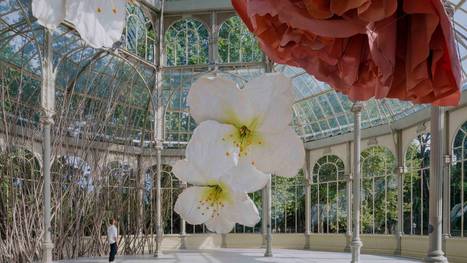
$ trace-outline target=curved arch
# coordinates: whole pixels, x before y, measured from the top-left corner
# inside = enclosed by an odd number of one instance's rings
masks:
[[[467,121],[461,124],[454,137],[452,143],[452,157],[450,181],[450,233],[452,236],[463,237],[467,237],[467,226],[466,222],[467,214],[467,189],[466,185],[467,171]]]
[[[408,146],[404,158],[407,168],[407,172],[403,176],[404,198],[404,213],[403,227],[405,234],[425,235],[428,234],[428,223],[429,189],[430,163],[430,149],[431,133],[423,133],[416,136]]]
[[[142,7],[130,3],[127,5],[127,9],[126,26],[123,34],[125,37],[124,45],[126,50],[148,61],[153,62],[154,58],[154,49],[156,42],[156,33],[153,26],[152,22],[147,17]],[[140,43],[141,38],[143,42],[141,47]],[[141,29],[144,33],[140,34],[139,33]]]
[[[247,27],[241,21],[238,16],[233,16],[223,21],[218,32],[218,45],[219,59],[224,63],[228,63],[261,62],[263,59],[263,54],[254,36],[249,31]]]
[[[362,200],[361,204],[362,216],[362,232],[376,234],[390,234],[396,231],[397,216],[395,212],[397,205],[397,184],[396,177],[394,173],[396,166],[395,157],[391,150],[383,146],[372,146],[361,152],[361,168],[362,176],[361,180],[362,188]]]
[[[194,18],[184,18],[176,21],[168,27],[164,35],[166,45],[165,47],[167,58],[167,65],[171,66],[199,64],[208,64],[208,57],[209,49],[208,44],[210,37],[208,27],[202,22]]]
[[[166,234],[178,234],[181,230],[181,220],[179,215],[174,210],[175,201],[182,190],[182,185],[180,180],[176,178],[172,171],[172,166],[166,164],[162,164],[161,179],[161,193],[162,197],[161,201],[164,205],[161,213],[164,232]],[[153,165],[146,170],[144,181],[144,202],[151,207],[151,210],[155,211],[155,206],[154,202],[155,198],[155,193],[154,184],[157,174],[157,165]],[[150,222],[152,226],[153,215],[149,218],[145,218],[146,222]]]
[[[344,177],[345,170],[344,163],[340,157],[336,155],[331,154],[320,157],[313,167],[313,182],[311,186],[312,220],[312,228],[313,232],[322,233],[342,233],[346,231],[347,225],[346,216],[347,218],[346,204],[345,200],[347,199],[346,192],[346,180]]]

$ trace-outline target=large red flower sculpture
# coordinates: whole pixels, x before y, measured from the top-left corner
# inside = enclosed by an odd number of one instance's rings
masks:
[[[233,5],[242,19],[257,38],[263,51],[273,60],[278,63],[301,67],[319,80],[326,82],[335,89],[347,95],[353,100],[366,100],[372,98],[396,98],[417,103],[431,103],[435,105],[446,106],[457,105],[460,98],[461,67],[456,51],[453,32],[449,18],[440,0],[278,0],[232,0]]]

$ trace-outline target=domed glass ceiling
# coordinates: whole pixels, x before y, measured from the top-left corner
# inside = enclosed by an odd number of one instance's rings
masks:
[[[127,24],[121,43],[113,50],[97,50],[86,46],[70,25],[63,25],[54,34],[53,48],[54,52],[54,63],[57,68],[57,116],[63,121],[56,123],[67,128],[71,136],[77,136],[84,131],[90,132],[102,140],[110,140],[114,142],[130,141],[136,144],[151,143],[154,124],[151,105],[156,84],[155,49],[158,37],[149,14],[158,10],[157,1],[142,1],[138,4],[129,6]],[[231,10],[230,1],[215,1],[173,0],[166,3],[166,18],[173,21],[167,27],[164,35],[166,59],[162,72],[163,82],[162,100],[165,114],[164,135],[167,147],[181,147],[188,141],[195,126],[186,104],[186,96],[193,80],[214,69],[234,79],[240,84],[264,72],[263,56],[257,46],[254,39]],[[29,0],[5,0],[0,2],[0,81],[8,92],[1,98],[8,105],[5,117],[25,125],[37,126],[39,118],[41,69],[40,57],[44,39],[44,31],[32,18]],[[279,71],[292,78],[295,88],[294,120],[293,125],[306,142],[350,132],[352,128],[353,118],[350,111],[352,104],[345,96],[332,90],[329,86],[316,80],[301,69],[282,65],[275,65],[274,70]],[[426,106],[388,99],[368,101],[362,116],[362,123],[365,128],[386,124],[416,112]],[[464,78],[467,70],[467,4],[465,0],[451,0],[455,10],[454,19]],[[216,13],[220,23],[216,46],[218,52],[211,52],[209,21],[201,18]],[[216,12],[200,12],[204,5]],[[187,12],[193,12],[193,16],[186,16]],[[213,53],[218,54],[217,58],[212,59]]]

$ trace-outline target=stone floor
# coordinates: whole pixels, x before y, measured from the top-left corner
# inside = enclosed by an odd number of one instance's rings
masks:
[[[274,256],[270,258],[263,257],[264,250],[256,249],[218,249],[214,250],[188,250],[166,251],[162,257],[156,258],[150,255],[130,256],[117,256],[116,263],[142,263],[149,262],[172,263],[270,263],[313,263],[318,262],[349,263],[351,258],[350,253],[340,253],[278,249],[273,250]],[[421,262],[414,260],[396,257],[369,255],[361,255],[361,261],[365,263],[384,263]],[[62,263],[101,263],[108,262],[108,258],[82,258],[77,260],[59,261]]]

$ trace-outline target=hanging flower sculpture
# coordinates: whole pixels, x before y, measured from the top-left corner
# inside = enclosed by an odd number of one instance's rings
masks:
[[[66,13],[65,2],[64,0],[32,0],[32,12],[34,16],[38,19],[38,23],[43,26],[53,30],[61,23],[64,21]]]
[[[205,121],[196,128],[186,150],[186,159],[177,162],[173,169],[174,175],[184,182],[193,185],[189,187],[180,194],[175,205],[175,211],[190,224],[205,224],[210,231],[221,233],[230,233],[236,222],[251,227],[256,225],[260,219],[258,211],[253,201],[249,198],[247,193],[256,191],[264,187],[269,179],[269,175],[264,174],[251,165],[238,166],[238,149],[231,144],[221,140],[220,135],[232,131],[231,127],[227,125],[222,125],[212,121]]]
[[[333,88],[347,95],[353,100],[366,100],[372,98],[396,98],[417,103],[431,103],[435,105],[457,105],[460,98],[461,69],[456,50],[452,26],[440,0],[426,0],[408,1],[386,0],[373,1],[369,0],[232,0],[233,5],[244,22],[257,38],[263,51],[272,59],[278,63],[301,67],[321,81],[327,82]]]
[[[112,47],[113,43],[120,40],[125,25],[126,11],[126,6],[127,0],[95,0],[91,1],[87,0],[67,0],[67,10],[71,10],[67,14],[67,19],[74,24],[82,39],[86,41],[91,46],[96,48],[105,47]]]
[[[94,48],[111,47],[116,41],[120,40],[125,25],[126,9],[127,0],[53,0],[49,1],[43,0],[32,0],[32,11],[34,16],[38,19],[38,23],[50,29],[54,29],[65,20],[67,20],[72,23],[80,34],[81,38]]]
[[[303,144],[290,125],[292,118],[292,105],[294,100],[291,80],[279,73],[272,73],[263,75],[248,82],[244,89],[239,89],[233,81],[219,77],[207,76],[202,77],[193,84],[188,95],[187,102],[190,108],[190,113],[197,123],[201,123],[207,120],[213,120],[211,139],[224,141],[239,150],[239,165],[254,165],[261,171],[287,177],[295,176],[303,166],[305,155]]]

